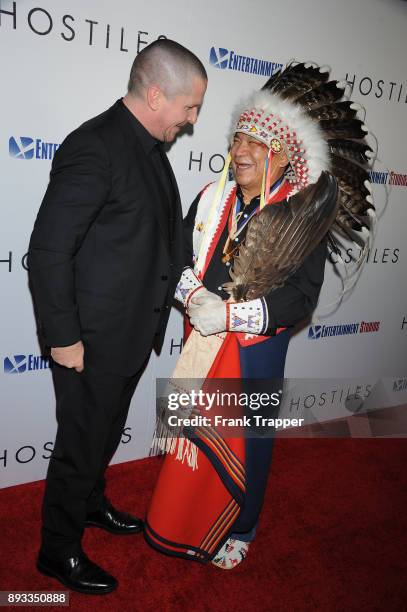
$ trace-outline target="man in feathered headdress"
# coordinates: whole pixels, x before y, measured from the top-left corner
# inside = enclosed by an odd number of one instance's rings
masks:
[[[366,238],[361,229],[370,226],[368,209],[372,207],[367,185],[365,132],[350,102],[340,102],[343,91],[335,81],[328,82],[328,72],[298,64],[271,78],[263,90],[247,99],[234,114],[230,136],[230,151],[220,182],[208,185],[195,199],[185,220],[185,231],[189,248],[187,264],[177,289],[176,297],[183,303],[193,328],[173,377],[202,378],[282,379],[291,328],[314,311],[323,281],[329,231],[334,230],[363,244]],[[194,430],[194,441],[178,441],[178,449],[172,446],[159,479],[146,521],[146,538],[153,546],[168,553],[204,562],[209,561],[225,569],[233,568],[244,559],[254,535],[262,504],[271,460],[272,437],[226,439],[210,428],[202,427]],[[226,182],[230,163],[235,181]]]

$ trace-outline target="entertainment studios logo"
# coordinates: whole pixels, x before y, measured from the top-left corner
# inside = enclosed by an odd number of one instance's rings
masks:
[[[379,331],[380,325],[380,321],[370,322],[365,322],[363,321],[359,323],[355,323],[336,325],[318,325],[310,326],[308,332],[308,339],[317,340],[323,338],[335,336],[350,335],[375,332]]]
[[[369,171],[370,178],[370,182],[374,184],[379,184],[396,186],[401,187],[407,187],[407,174],[391,171],[381,171],[383,172],[375,171]]]
[[[57,143],[46,142],[39,138],[33,138],[25,136],[15,137],[9,137],[9,153],[10,157],[17,159],[32,160],[30,159],[52,160],[56,151],[60,145]]]
[[[283,64],[238,54],[233,50],[229,50],[222,47],[211,47],[209,57],[210,64],[215,68],[223,70],[232,70],[244,72],[252,74],[270,77],[273,74],[283,66]]]
[[[48,357],[40,355],[32,355],[34,354],[24,355],[19,354],[12,357],[4,357],[4,374],[22,374],[31,371],[37,371],[49,369],[52,367],[52,360]]]

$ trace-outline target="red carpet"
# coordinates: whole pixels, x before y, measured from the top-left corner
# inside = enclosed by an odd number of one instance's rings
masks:
[[[93,597],[71,593],[70,608],[74,610],[129,610],[174,612],[180,609],[217,612],[238,610],[259,611],[407,611],[407,468],[407,441],[391,439],[301,440],[277,440],[271,478],[257,539],[243,564],[230,572],[163,556],[148,547],[141,536],[116,537],[96,529],[88,529],[84,541],[84,548],[90,556],[119,578],[120,583],[117,591],[107,596]],[[62,590],[58,583],[37,573],[34,564],[39,541],[40,503],[44,484],[40,482],[0,490],[1,544],[0,569],[0,590]],[[108,471],[109,495],[118,507],[143,516],[161,460],[154,458],[112,467]]]

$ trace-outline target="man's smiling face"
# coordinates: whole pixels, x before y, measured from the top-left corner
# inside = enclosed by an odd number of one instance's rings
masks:
[[[267,146],[249,135],[237,131],[234,136],[233,142],[230,150],[231,158],[231,164],[236,181],[239,185],[255,195],[260,194],[261,190],[265,162],[268,152]]]
[[[156,134],[153,134],[160,140],[166,142],[172,142],[182,127],[188,124],[195,124],[197,120],[199,110],[202,104],[207,85],[207,81],[200,78],[194,78],[188,91],[168,98],[163,94],[160,100],[160,104],[156,120]]]

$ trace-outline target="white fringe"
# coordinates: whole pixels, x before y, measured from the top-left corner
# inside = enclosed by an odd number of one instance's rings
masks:
[[[198,468],[198,448],[193,442],[186,438],[177,438],[178,446],[176,459],[184,463],[186,459],[188,465],[193,471]],[[174,450],[169,451],[171,455],[175,453],[175,444],[174,446]]]
[[[227,333],[216,334],[206,337],[201,336],[196,330],[192,330],[174,370],[172,377],[168,382],[169,390],[174,389],[178,391],[188,392],[192,389],[185,388],[189,381],[194,382],[198,379],[203,383]],[[157,427],[153,437],[151,448],[153,454],[161,453],[176,454],[175,459],[187,464],[192,470],[198,469],[198,447],[190,440],[168,428],[163,421]],[[184,416],[189,417],[192,413],[191,408],[186,407]]]
[[[162,453],[174,455],[176,453],[175,459],[184,463],[186,462],[188,466],[194,470],[198,469],[198,447],[190,440],[184,437],[177,438],[155,438],[154,442],[155,444],[155,449],[161,451]]]

